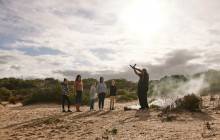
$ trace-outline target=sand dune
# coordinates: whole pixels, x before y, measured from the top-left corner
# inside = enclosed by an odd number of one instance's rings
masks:
[[[166,117],[160,116],[161,110],[157,109],[123,111],[124,106],[136,105],[138,101],[126,103],[116,103],[116,110],[112,111],[109,110],[109,100],[107,99],[105,103],[105,111],[100,111],[90,112],[87,106],[82,107],[82,113],[75,112],[75,108],[72,106],[73,113],[61,113],[61,105],[51,104],[40,104],[27,106],[13,105],[0,105],[0,138],[4,140],[11,139],[86,139],[90,140],[111,139],[132,139],[130,140],[139,139],[181,139],[220,139],[220,110],[214,108],[207,98],[202,112],[195,112],[181,111],[177,113],[170,114],[170,121],[166,120]],[[207,121],[210,125],[210,129],[206,128]],[[113,129],[117,130],[116,135],[112,131]],[[95,106],[97,110],[97,102]]]

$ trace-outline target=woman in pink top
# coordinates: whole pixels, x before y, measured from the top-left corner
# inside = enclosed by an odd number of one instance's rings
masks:
[[[82,99],[83,85],[81,78],[81,75],[77,75],[76,79],[74,83],[74,91],[76,103],[76,110],[77,112],[81,112],[80,107],[81,99]]]

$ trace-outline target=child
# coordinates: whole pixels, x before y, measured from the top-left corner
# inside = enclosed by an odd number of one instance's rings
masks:
[[[90,111],[95,111],[94,108],[94,104],[96,97],[96,84],[97,83],[93,82],[90,90],[90,101],[91,99]]]
[[[68,112],[72,112],[70,109],[70,101],[69,96],[68,85],[68,81],[65,77],[64,79],[64,83],[62,85],[62,92],[63,100],[62,105],[63,111],[61,112],[66,112],[64,108],[65,101],[67,100],[68,104]]]
[[[114,110],[114,101],[116,96],[117,88],[115,85],[115,81],[113,80],[112,79],[112,84],[110,88],[110,110]]]

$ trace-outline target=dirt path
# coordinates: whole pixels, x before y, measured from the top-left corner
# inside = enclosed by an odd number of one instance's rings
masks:
[[[105,109],[104,111],[89,112],[89,107],[82,107],[83,112],[79,113],[78,112],[68,113],[61,113],[61,106],[52,104],[46,105],[34,105],[22,107],[0,107],[0,138],[4,140],[7,139],[89,139],[87,140],[96,139],[132,139],[130,140],[139,139],[207,139],[220,139],[220,110],[217,110],[210,107],[208,102],[206,108],[201,112],[194,112],[194,113],[183,111],[170,115],[172,119],[169,121],[159,115],[161,111],[156,109],[123,111],[123,107],[137,104],[137,102],[123,103],[116,103],[116,110],[112,111],[108,110],[109,101],[107,98]],[[210,125],[210,130],[206,126],[207,121]],[[112,131],[113,129],[117,130],[116,135]],[[97,102],[95,106],[97,110]],[[72,106],[72,110],[75,111],[75,110]]]

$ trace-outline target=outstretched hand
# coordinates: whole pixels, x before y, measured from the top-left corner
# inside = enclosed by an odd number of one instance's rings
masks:
[[[136,63],[134,66],[130,65],[131,68],[135,69]]]

